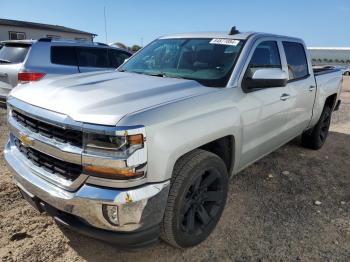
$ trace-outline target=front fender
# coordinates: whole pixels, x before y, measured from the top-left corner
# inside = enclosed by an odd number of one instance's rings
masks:
[[[217,139],[227,136],[234,136],[235,139],[234,160],[235,165],[239,160],[239,155],[236,150],[241,148],[240,141],[241,141],[240,116],[238,109],[233,106],[232,89],[225,89],[218,92],[191,98],[158,107],[131,115],[122,120],[118,125],[130,125],[143,123],[146,127],[148,155],[147,174],[147,180],[150,182],[157,182],[166,180],[171,178],[172,173],[175,163],[180,157],[194,149]]]

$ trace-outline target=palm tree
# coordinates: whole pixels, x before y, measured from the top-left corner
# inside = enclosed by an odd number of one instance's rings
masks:
[[[116,42],[110,45],[118,46],[116,47],[124,49],[128,50],[128,47],[124,44],[120,42]]]
[[[141,47],[137,45],[133,45],[130,49],[132,52],[136,52],[141,49]]]

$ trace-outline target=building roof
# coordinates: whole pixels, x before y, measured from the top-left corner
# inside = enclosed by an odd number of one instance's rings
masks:
[[[66,27],[58,25],[52,25],[40,23],[30,22],[17,20],[3,19],[0,18],[0,25],[14,26],[21,27],[27,27],[31,28],[49,30],[61,32],[76,33],[81,34],[85,34],[89,35],[96,36],[96,34],[79,30]]]
[[[308,47],[309,50],[319,50],[334,51],[350,51],[350,47]]]

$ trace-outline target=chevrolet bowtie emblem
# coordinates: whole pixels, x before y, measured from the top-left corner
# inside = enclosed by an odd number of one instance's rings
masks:
[[[20,134],[19,137],[19,141],[20,139],[21,144],[27,147],[28,147],[33,145],[33,141],[35,141],[27,135],[23,134]]]

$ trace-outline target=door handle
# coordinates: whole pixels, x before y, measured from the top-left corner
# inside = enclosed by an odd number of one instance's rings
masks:
[[[283,94],[282,95],[280,98],[282,101],[285,101],[290,98],[290,95],[285,93]]]
[[[316,86],[311,85],[309,88],[309,90],[311,93],[314,89],[315,91]]]
[[[0,77],[7,77],[9,75],[6,73],[1,73],[0,71]]]

